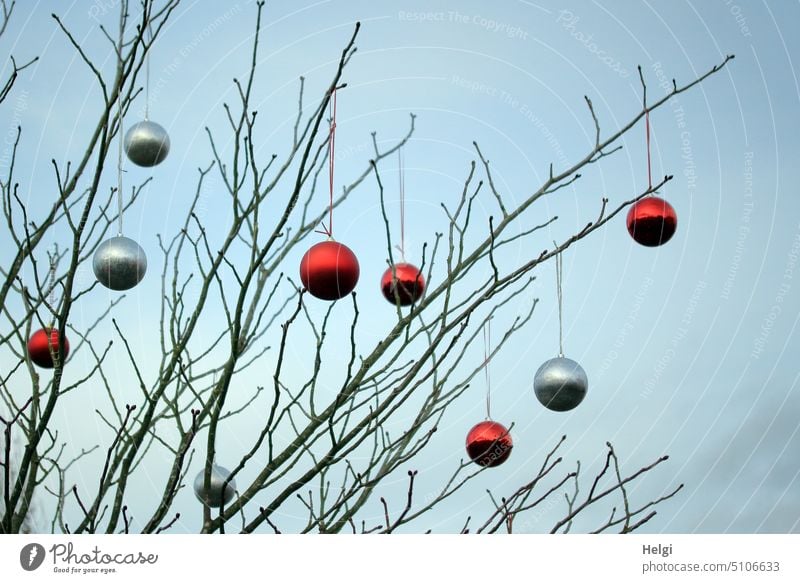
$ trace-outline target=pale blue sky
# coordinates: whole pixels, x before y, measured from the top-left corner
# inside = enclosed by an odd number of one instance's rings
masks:
[[[493,165],[497,186],[511,202],[537,189],[552,161],[558,170],[590,148],[594,129],[582,96],[591,97],[605,134],[625,124],[642,106],[636,65],[642,65],[652,98],[663,95],[662,80],[685,82],[735,53],[737,58],[723,71],[652,115],[654,176],[676,175],[663,193],[678,212],[678,231],[668,245],[653,249],[637,246],[628,236],[622,216],[565,254],[565,353],[582,364],[591,383],[584,403],[572,413],[556,414],[543,409],[532,394],[533,373],[558,350],[553,264],[544,265],[525,299],[541,298],[533,323],[492,364],[494,418],[515,425],[515,447],[508,463],[485,474],[417,526],[446,532],[459,529],[466,515],[488,512],[487,486],[502,496],[530,476],[560,434],[569,435],[564,457],[590,470],[603,460],[605,440],[612,441],[629,471],[667,452],[672,460],[632,491],[639,500],[654,498],[681,481],[687,486],[645,530],[653,532],[800,532],[800,394],[797,363],[800,304],[800,201],[798,197],[800,138],[798,67],[800,44],[793,27],[800,19],[799,2],[585,2],[346,2],[268,2],[254,95],[262,132],[261,155],[283,151],[296,107],[297,77],[306,76],[308,100],[318,98],[357,19],[363,22],[356,55],[344,76],[350,87],[339,95],[337,181],[343,184],[361,172],[371,153],[370,131],[386,145],[406,132],[409,112],[417,114],[417,130],[405,151],[409,257],[447,225],[438,204],[458,199],[476,140]],[[151,298],[158,293],[156,233],[173,233],[196,183],[197,168],[211,160],[204,125],[217,132],[225,150],[223,102],[236,100],[231,78],[246,75],[255,10],[254,2],[183,1],[155,48],[151,60],[150,117],[168,129],[173,145],[168,159],[156,169],[126,168],[128,185],[153,175],[145,196],[126,217],[126,232],[146,248],[152,264],[148,278],[126,298],[118,317],[145,359],[157,319]],[[17,171],[23,198],[36,210],[37,199],[52,200],[55,192],[50,160],[76,159],[88,135],[99,96],[89,74],[48,16],[55,9],[106,71],[114,64],[96,22],[115,27],[112,2],[23,2],[0,47],[20,59],[39,54],[41,61],[23,74],[1,115],[3,135],[20,122],[25,130]],[[533,246],[518,246],[506,259],[524,261],[596,217],[602,195],[618,203],[646,188],[644,127],[638,126],[624,139],[624,150],[585,171],[583,179],[529,210],[530,225],[556,213],[560,218]],[[360,308],[377,323],[393,314],[377,291],[386,256],[377,193],[370,183],[336,212],[337,237],[356,251],[361,262]],[[419,497],[436,489],[463,455],[463,436],[483,415],[483,382],[477,382],[447,416],[431,445],[409,467],[419,469]],[[67,433],[89,411],[104,401],[99,394],[72,398],[58,418]],[[207,216],[222,221],[228,211],[216,177],[204,199]],[[519,528],[531,532],[548,529],[564,511],[560,502]],[[390,213],[397,210],[395,161],[384,167]],[[196,501],[185,492],[183,527],[195,531],[199,520]],[[402,504],[405,471],[377,491]],[[89,325],[97,308],[84,302],[75,312],[73,326]],[[300,343],[290,351],[292,367],[310,366]],[[220,443],[232,456],[246,440],[233,434]],[[97,442],[90,429],[75,441]],[[148,490],[146,475],[139,486],[144,501]],[[377,499],[367,515],[381,512]],[[486,197],[483,217],[494,208]],[[121,352],[118,375],[126,375]],[[91,282],[88,264],[80,276]]]

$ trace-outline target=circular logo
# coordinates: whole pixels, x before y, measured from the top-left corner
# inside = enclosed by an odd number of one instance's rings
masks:
[[[20,552],[20,563],[23,569],[27,571],[33,571],[41,566],[45,558],[45,550],[43,546],[37,543],[31,543],[24,546]]]

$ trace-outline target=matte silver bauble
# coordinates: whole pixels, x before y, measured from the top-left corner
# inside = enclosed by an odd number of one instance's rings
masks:
[[[131,289],[141,281],[145,274],[147,267],[147,260],[144,250],[133,240],[123,236],[117,236],[105,241],[98,246],[93,259],[93,268],[96,278],[101,284],[110,289],[120,291]]]
[[[544,362],[536,373],[534,380],[534,391],[539,401],[546,407],[554,411],[568,411],[578,406],[585,397],[588,387],[588,379],[584,369],[576,362],[566,357],[557,357]]]
[[[148,120],[137,123],[130,127],[125,136],[124,145],[127,156],[134,164],[145,167],[155,166],[164,160],[169,152],[170,140],[166,130],[158,124]]]
[[[211,473],[209,487],[207,491],[203,488],[204,484],[205,470],[198,473],[194,482],[194,491],[198,499],[205,505],[216,508],[228,503],[234,498],[236,487],[235,480],[231,480],[225,487],[223,492],[223,485],[230,474],[230,472],[224,467],[214,464]]]

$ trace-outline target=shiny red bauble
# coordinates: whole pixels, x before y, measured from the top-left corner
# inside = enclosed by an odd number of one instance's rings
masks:
[[[472,428],[467,435],[466,444],[467,453],[474,462],[485,467],[495,467],[505,462],[510,455],[513,445],[512,439],[507,428],[499,423],[488,420],[479,423]]]
[[[398,263],[386,270],[381,279],[381,289],[384,296],[390,303],[394,304],[398,303],[402,306],[408,306],[413,304],[421,298],[425,289],[425,281],[421,271],[416,267],[409,263]]]
[[[32,362],[43,368],[53,368],[55,364],[53,354],[57,356],[59,348],[59,331],[54,328],[43,328],[35,332],[28,341],[27,346],[28,354]],[[65,361],[69,352],[69,343],[65,335],[64,337],[63,358]],[[51,354],[51,345],[53,352]]]
[[[666,243],[675,233],[677,226],[677,215],[673,207],[666,200],[653,196],[641,199],[630,208],[627,217],[627,229],[634,240],[644,246],[654,247]]]
[[[337,300],[352,292],[358,281],[360,270],[358,261],[354,253],[345,245],[332,241],[324,241],[311,247],[302,258],[300,265],[300,277],[304,287],[315,297],[325,300]]]

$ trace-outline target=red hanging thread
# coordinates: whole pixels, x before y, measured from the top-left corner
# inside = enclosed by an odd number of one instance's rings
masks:
[[[335,165],[336,99],[336,88],[332,87],[329,101],[330,131],[328,143],[329,169],[329,224],[316,232],[327,235],[328,240],[313,245],[303,257],[300,263],[300,279],[305,289],[313,296],[323,300],[334,301],[342,298],[352,292],[359,280],[360,268],[356,255],[346,246],[333,240],[334,175]]]
[[[405,202],[404,179],[404,159],[402,149],[398,149],[399,167],[399,183],[400,205],[400,221],[401,241],[399,249],[401,256],[401,260],[405,263],[405,254],[404,256],[405,246],[404,228],[405,218]]]
[[[652,247],[663,245],[674,235],[677,224],[677,215],[674,208],[665,200],[654,194],[658,192],[653,189],[651,166],[651,133],[648,108],[645,101],[644,110],[645,116],[648,189],[644,195],[631,206],[628,212],[626,222],[628,232],[635,241],[643,246]],[[667,181],[666,177],[661,184]]]
[[[483,330],[484,350],[484,361],[483,365],[485,374],[486,390],[486,420],[491,419],[490,409],[491,389],[491,383],[489,371],[491,336],[491,316],[484,324]]]
[[[648,190],[652,190],[651,162],[650,130],[649,110],[645,109],[645,114],[646,135],[647,157],[648,183]]]
[[[333,196],[334,192],[335,148],[336,112],[336,88],[334,87],[331,93],[331,98],[329,102],[329,113],[331,120],[328,149],[329,157],[329,223],[327,227],[323,224],[322,230],[317,230],[316,232],[327,235],[331,239],[333,236]]]

